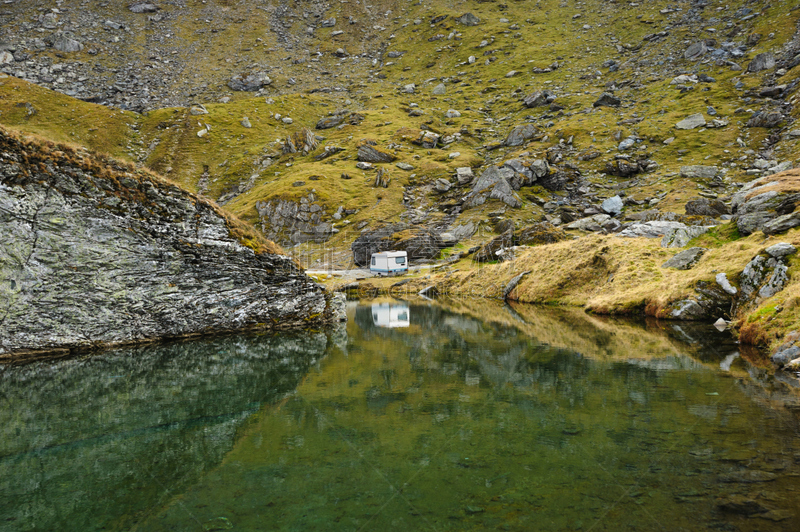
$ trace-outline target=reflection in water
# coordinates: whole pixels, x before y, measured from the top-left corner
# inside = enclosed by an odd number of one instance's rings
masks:
[[[374,325],[379,327],[388,328],[402,328],[410,326],[409,313],[410,315],[409,304],[402,302],[392,304],[388,303],[372,303],[371,309]]]
[[[86,360],[15,368],[0,374],[0,391],[14,402],[3,415],[0,431],[0,529],[6,514],[15,518],[13,529],[264,530],[504,529],[509,530],[795,530],[800,515],[797,422],[792,412],[775,407],[774,400],[797,401],[797,396],[750,364],[726,335],[662,323],[648,330],[628,322],[523,306],[505,307],[484,301],[408,306],[408,327],[384,327],[374,305],[350,305],[346,338],[328,333],[286,338],[224,340],[238,347],[213,347],[201,342],[112,354]],[[103,486],[116,509],[102,508]],[[751,375],[770,383],[768,389],[754,385]],[[293,364],[284,382],[282,364]]]
[[[237,337],[118,350],[89,358],[0,369],[0,395],[3,399],[0,428],[0,530],[121,530],[197,481],[206,471],[220,463],[233,446],[238,428],[263,405],[277,401],[293,390],[312,364],[325,354],[327,335],[317,334]]]

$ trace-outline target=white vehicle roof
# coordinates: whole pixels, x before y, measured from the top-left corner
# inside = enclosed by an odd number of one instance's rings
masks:
[[[378,257],[378,256],[387,258],[396,257],[407,256],[407,252],[405,251],[385,251],[387,252],[373,253],[372,256]]]

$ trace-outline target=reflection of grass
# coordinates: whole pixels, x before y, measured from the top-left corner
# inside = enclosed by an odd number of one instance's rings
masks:
[[[714,500],[728,490],[716,480],[753,440],[753,433],[763,432],[758,452],[745,455],[753,468],[786,451],[776,424],[729,379],[697,366],[661,333],[569,312],[544,313],[524,306],[515,308],[523,320],[486,301],[434,316],[419,331],[379,331],[348,324],[349,352],[329,354],[282,405],[263,408],[241,433],[220,467],[146,522],[147,528],[166,529],[183,521],[187,507],[202,521],[215,517],[220,507],[228,511],[240,529],[256,529],[263,521],[280,530],[335,523],[371,529],[440,527],[463,529],[566,530],[598,520],[611,530],[639,524],[650,529],[654,518],[673,527],[696,528],[696,523],[719,518]],[[681,495],[695,498],[691,513],[683,512]],[[791,487],[795,480],[784,475],[779,487]],[[490,316],[490,322],[472,316]],[[621,505],[606,515],[606,508]]]

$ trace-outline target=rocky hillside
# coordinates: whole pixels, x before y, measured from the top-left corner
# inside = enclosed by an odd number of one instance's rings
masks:
[[[154,176],[68,146],[20,138],[0,129],[0,222],[3,232],[0,248],[0,357],[35,350],[58,350],[186,336],[248,328],[278,328],[322,323],[334,319],[331,299],[273,244],[224,214],[212,204]]]
[[[305,265],[347,267],[382,246],[408,249],[415,261],[450,258],[457,269],[511,258],[508,248],[552,243],[595,233],[636,237],[672,235],[668,246],[699,247],[688,243],[711,228],[714,245],[756,247],[756,242],[732,244],[749,235],[776,234],[796,226],[797,175],[793,172],[800,141],[796,103],[800,65],[800,10],[796,1],[737,0],[720,4],[711,1],[639,2],[541,0],[537,2],[470,1],[410,3],[397,0],[315,2],[208,0],[200,3],[179,0],[77,3],[9,0],[0,9],[0,120],[9,127],[87,146],[164,175],[189,190],[219,203],[283,246]],[[705,268],[703,282],[714,282],[713,270],[728,271],[724,263]],[[689,295],[695,285],[681,284],[670,293]],[[754,180],[782,176],[762,189]],[[755,257],[737,257],[739,271]]]
[[[796,26],[800,13],[795,2],[736,1],[718,5],[706,0],[673,3],[585,1],[410,3],[393,0],[329,3],[225,0],[106,3],[12,2],[0,9],[1,67],[10,77],[0,81],[0,122],[111,153],[162,173],[191,190],[220,202],[298,255],[344,267],[351,261],[349,246],[362,232],[393,224],[398,242],[412,233],[434,233],[447,246],[467,247],[513,225],[519,227],[544,220],[560,226],[603,213],[613,220],[604,224],[580,223],[574,230],[622,231],[630,221],[693,214],[687,203],[702,197],[724,203],[711,213],[718,221],[729,213],[732,195],[748,180],[794,166],[800,131],[793,129],[800,45]]]

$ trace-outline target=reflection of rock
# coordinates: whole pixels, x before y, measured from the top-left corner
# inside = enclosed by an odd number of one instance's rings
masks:
[[[134,517],[164,503],[160,496],[166,490],[178,494],[196,482],[205,472],[217,466],[234,445],[241,423],[265,404],[274,403],[293,391],[310,366],[325,354],[328,339],[320,332],[297,335],[235,337],[117,350],[93,357],[2,369],[0,373],[0,391],[4,406],[0,413],[0,490],[4,495],[4,519],[13,519],[15,530],[60,530],[69,522],[69,530],[93,530],[116,527],[128,530]],[[107,504],[107,494],[114,492],[117,504]]]

